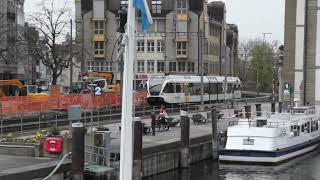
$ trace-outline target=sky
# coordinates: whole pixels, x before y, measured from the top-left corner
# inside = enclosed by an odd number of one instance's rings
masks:
[[[251,39],[259,38],[262,39],[263,37],[263,33],[273,33],[266,35],[266,40],[270,42],[277,39],[280,43],[284,43],[284,10],[285,0],[221,0],[226,3],[227,15],[227,23],[237,24],[239,29],[239,35],[240,41],[245,41]],[[36,4],[42,0],[25,0],[25,8],[26,16],[32,12],[37,11]],[[65,0],[58,0],[61,1],[67,1]],[[74,3],[74,0],[70,1]]]

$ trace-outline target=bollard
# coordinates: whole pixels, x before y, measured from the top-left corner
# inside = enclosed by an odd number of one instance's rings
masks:
[[[283,102],[279,102],[278,111],[278,113],[282,113],[283,106]]]
[[[81,106],[79,105],[71,105],[73,106],[69,106],[67,110],[68,112],[68,113],[69,129],[71,137],[72,137],[73,132],[72,134],[73,127],[72,129],[72,123],[76,123],[74,122],[82,120],[81,119],[81,111],[82,113]]]
[[[142,127],[141,118],[135,117],[133,123],[133,172],[132,170],[133,176],[132,180],[141,180],[142,178],[142,144],[143,146],[142,139],[142,134],[143,130]]]
[[[256,116],[259,117],[263,114],[262,113],[261,110],[262,112],[262,108],[261,104],[255,104],[256,106]]]
[[[151,121],[152,135],[155,136],[155,132],[156,120],[156,116],[154,112],[151,116]]]
[[[275,112],[276,106],[275,108],[276,103],[274,102],[272,102],[271,105],[271,111],[273,115]]]
[[[84,180],[84,128],[82,123],[73,123],[72,126],[72,150],[72,180]]]
[[[218,140],[217,127],[217,112],[215,108],[213,109],[212,110],[212,144],[213,160],[219,159],[218,158],[218,142],[217,144]]]
[[[251,117],[251,106],[249,105],[244,106],[245,108],[245,118],[250,119]]]
[[[182,144],[181,153],[181,163],[180,163],[182,168],[188,168],[189,166],[189,157],[190,139],[190,120],[188,116],[187,112],[183,111],[181,111],[181,140]]]

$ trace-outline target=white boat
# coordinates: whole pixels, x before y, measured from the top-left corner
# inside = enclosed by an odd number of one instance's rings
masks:
[[[289,110],[286,110],[282,113],[268,113],[261,116],[248,119],[240,119],[237,121],[231,122],[227,132],[227,138],[226,147],[220,151],[219,158],[220,161],[228,163],[262,164],[278,164],[314,150],[319,146],[320,138],[319,122],[320,118],[319,114],[314,107],[295,107]]]

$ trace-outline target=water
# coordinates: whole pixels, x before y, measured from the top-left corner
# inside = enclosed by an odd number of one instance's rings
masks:
[[[320,150],[308,154],[292,160],[286,163],[276,166],[259,166],[237,165],[229,165],[219,164],[212,161],[204,161],[200,163],[192,165],[190,169],[184,170],[178,170],[147,178],[143,180],[320,180]]]

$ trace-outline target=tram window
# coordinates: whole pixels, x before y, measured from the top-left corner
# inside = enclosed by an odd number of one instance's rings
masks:
[[[223,92],[222,83],[218,83],[218,94],[221,94]]]
[[[209,94],[210,92],[209,84],[207,83],[205,83],[204,86],[204,93],[205,93]]]
[[[170,83],[166,84],[166,85],[163,91],[165,93],[174,93],[174,85]]]
[[[297,126],[297,136],[301,135],[300,134],[300,126]]]
[[[175,84],[176,90],[175,92],[178,93],[182,93],[183,91],[182,84],[178,83]]]
[[[310,133],[310,122],[307,122],[307,133]]]
[[[301,125],[301,132],[304,132],[304,125]]]
[[[215,83],[210,83],[210,94],[217,94],[217,84]]]
[[[316,130],[317,132],[319,127],[317,126],[319,125],[317,120],[316,123]]]

